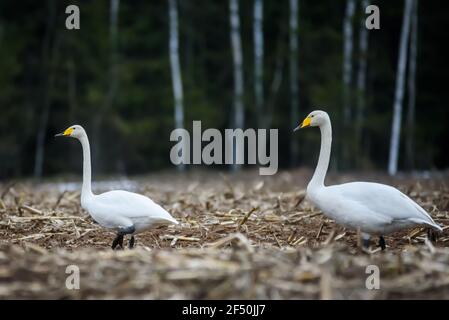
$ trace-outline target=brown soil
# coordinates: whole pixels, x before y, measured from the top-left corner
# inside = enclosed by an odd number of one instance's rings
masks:
[[[386,238],[388,248],[383,253],[374,243],[369,253],[359,248],[357,232],[338,227],[304,199],[306,183],[310,177],[310,171],[304,170],[278,173],[273,177],[261,177],[252,171],[234,175],[214,173],[162,174],[137,179],[139,192],[159,203],[182,223],[178,226],[161,227],[136,236],[136,248],[132,250],[113,251],[109,248],[115,234],[97,225],[80,207],[79,191],[61,193],[50,185],[34,185],[29,182],[19,182],[0,185],[0,298],[60,299],[65,298],[232,299],[330,299],[449,298],[449,187],[447,174],[427,179],[409,177],[394,179],[375,174],[329,176],[328,184],[361,179],[389,183],[399,188],[424,207],[445,230],[433,244],[426,240],[426,229],[405,230]],[[368,290],[365,285],[367,265],[377,265],[380,271],[380,290]],[[80,290],[69,290],[66,286],[66,267],[74,264],[80,269]]]

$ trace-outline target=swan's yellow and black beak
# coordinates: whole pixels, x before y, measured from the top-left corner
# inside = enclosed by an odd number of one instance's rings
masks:
[[[73,129],[74,128],[70,127],[68,128],[62,133],[56,134],[55,137],[64,136],[70,136],[72,134],[73,130]]]
[[[309,116],[305,118],[301,124],[294,129],[294,132],[300,129],[310,126],[311,122],[311,118]]]

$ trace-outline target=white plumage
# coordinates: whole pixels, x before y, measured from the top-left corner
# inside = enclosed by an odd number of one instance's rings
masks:
[[[105,227],[114,229],[122,227],[135,226],[135,234],[147,230],[156,225],[161,225],[169,223],[179,224],[167,211],[147,197],[142,195],[126,191],[118,190],[114,190],[97,195],[93,195],[93,198],[82,201],[82,207],[89,212],[93,219],[101,225]]]
[[[179,224],[167,211],[147,197],[139,194],[121,190],[116,190],[103,193],[98,195],[94,195],[91,190],[91,174],[90,147],[87,135],[84,129],[78,125],[74,125],[65,130],[64,132],[55,136],[66,136],[75,138],[79,140],[82,146],[83,152],[83,183],[81,195],[81,205],[92,217],[92,218],[102,226],[117,231],[117,236],[112,244],[113,249],[118,246],[122,247],[123,243],[123,237],[126,233],[132,235],[129,246],[134,247],[134,234],[140,233],[158,225],[171,224]]]
[[[381,243],[384,241],[382,237],[399,230],[420,225],[425,225],[441,231],[441,227],[435,223],[429,214],[415,202],[396,188],[384,184],[365,182],[354,182],[331,186],[325,186],[324,181],[330,158],[332,134],[330,118],[325,111],[313,111],[295,130],[309,126],[318,126],[321,131],[321,146],[319,160],[313,176],[307,187],[307,198],[319,208],[327,216],[343,226],[354,229],[361,229],[365,240],[369,239],[369,234],[381,236]]]

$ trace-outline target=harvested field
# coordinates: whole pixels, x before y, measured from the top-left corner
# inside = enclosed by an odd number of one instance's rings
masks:
[[[177,226],[162,227],[136,236],[136,250],[111,251],[110,246],[115,234],[98,226],[80,207],[79,192],[76,185],[64,185],[49,182],[37,186],[27,182],[5,183],[0,186],[0,298],[62,299],[67,298],[225,299],[342,299],[449,298],[449,186],[447,173],[425,179],[408,177],[393,180],[376,174],[368,175],[329,176],[328,183],[335,183],[358,179],[385,182],[398,187],[425,208],[444,229],[437,242],[432,244],[426,238],[426,229],[409,230],[386,237],[388,249],[383,252],[373,244],[370,253],[359,249],[357,232],[339,227],[325,217],[305,199],[305,186],[311,174],[307,169],[288,172],[281,172],[273,177],[260,177],[254,172],[233,175],[213,173],[161,174],[136,179],[128,187],[147,195],[167,209],[181,224]],[[66,289],[66,267],[74,264],[80,269],[80,290]],[[366,269],[369,265],[378,266],[380,273],[380,290],[367,290],[365,283],[369,274]],[[105,191],[102,186],[96,192]]]

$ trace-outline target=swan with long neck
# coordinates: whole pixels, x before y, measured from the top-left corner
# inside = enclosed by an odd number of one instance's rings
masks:
[[[312,178],[307,187],[307,198],[313,203],[327,216],[343,226],[361,231],[365,246],[369,245],[370,234],[380,236],[379,246],[385,250],[385,241],[383,236],[407,228],[424,225],[442,232],[442,227],[435,223],[429,214],[415,202],[396,188],[383,184],[367,182],[354,182],[330,186],[325,186],[324,181],[328,169],[331,151],[332,134],[331,122],[328,113],[318,110],[310,113],[294,131],[307,127],[319,127],[321,132],[321,145],[318,163]]]
[[[130,234],[131,236],[129,243],[130,248],[134,247],[135,240],[134,235],[150,229],[158,225],[171,224],[179,224],[167,211],[147,197],[139,194],[121,190],[115,190],[96,195],[92,193],[91,184],[91,161],[89,140],[85,131],[80,125],[73,125],[61,133],[54,136],[70,137],[78,139],[81,144],[83,152],[83,179],[81,195],[81,205],[91,216],[94,220],[104,227],[115,230],[117,234],[112,244],[112,249],[123,247],[123,239],[125,235]]]

